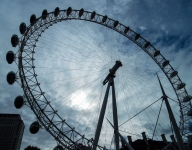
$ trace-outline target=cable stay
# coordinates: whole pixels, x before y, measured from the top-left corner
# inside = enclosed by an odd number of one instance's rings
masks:
[[[125,143],[129,150],[134,150],[131,146],[123,137],[118,131],[119,130],[116,130],[110,121],[106,118],[110,125],[114,128],[115,132],[115,134],[116,132],[124,143]]]
[[[119,126],[119,127],[126,123],[127,122],[132,119],[145,110],[154,104],[162,98],[160,98],[154,102],[139,112],[129,119],[120,125]]]
[[[150,143],[149,150],[151,148],[153,141],[154,136],[156,129],[159,118],[162,106],[163,103],[163,99],[161,105],[161,106],[159,111],[157,119],[153,133],[152,138],[152,142]]]

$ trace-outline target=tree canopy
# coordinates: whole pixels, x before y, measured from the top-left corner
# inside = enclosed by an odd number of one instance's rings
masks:
[[[29,146],[24,149],[25,150],[41,150],[41,149],[35,146]]]

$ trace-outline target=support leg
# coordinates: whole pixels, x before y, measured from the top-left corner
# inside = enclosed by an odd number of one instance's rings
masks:
[[[93,150],[96,150],[98,143],[100,135],[101,129],[103,122],[104,117],[107,103],[108,99],[108,96],[111,83],[113,78],[111,77],[110,77],[106,91],[104,99],[100,113],[100,114],[98,122],[97,127],[95,134],[95,136],[93,144]]]
[[[115,90],[114,79],[112,79],[112,101],[113,115],[113,119],[114,127],[118,132],[118,119],[117,112],[116,99]],[[119,134],[118,136],[117,132],[115,132],[115,144],[116,150],[119,150]]]
[[[163,100],[165,100],[165,102],[168,112],[172,125],[175,133],[179,148],[179,150],[185,150],[185,149],[182,138],[180,134],[179,129],[177,125],[176,121],[171,108],[167,98],[167,95],[166,95],[161,83],[159,78],[158,75],[157,75],[159,82],[162,92],[163,96]]]

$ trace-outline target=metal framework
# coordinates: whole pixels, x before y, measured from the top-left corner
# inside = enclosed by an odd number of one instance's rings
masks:
[[[170,120],[174,130],[174,132],[176,136],[178,144],[180,150],[185,150],[184,144],[181,136],[179,132],[179,128],[178,127],[174,116],[168,100],[167,97],[167,95],[166,95],[161,83],[159,77],[157,76],[158,78],[162,93],[163,97],[163,99],[165,102],[169,115]]]
[[[69,20],[83,20],[99,24],[107,27],[123,35],[136,44],[148,54],[157,64],[162,70],[170,82],[177,96],[181,114],[180,119],[180,132],[185,141],[189,133],[187,126],[189,119],[187,113],[191,108],[191,102],[183,102],[184,98],[188,97],[188,94],[183,83],[179,77],[177,73],[169,63],[169,61],[164,58],[159,51],[146,40],[137,33],[126,26],[114,20],[102,15],[92,12],[84,11],[83,9],[79,10],[73,10],[68,8],[67,10],[60,10],[58,14],[56,15],[55,11],[49,13],[45,16],[42,16],[36,19],[34,23],[30,24],[21,38],[19,38],[19,44],[18,42],[19,49],[15,60],[18,65],[19,71],[18,73],[21,80],[21,86],[23,89],[26,101],[37,117],[38,120],[42,127],[43,127],[60,143],[68,149],[74,149],[77,143],[81,142],[84,145],[92,147],[93,143],[93,139],[88,139],[79,133],[64,120],[51,105],[51,102],[47,100],[44,94],[38,81],[36,71],[35,73],[34,58],[35,48],[39,38],[43,32],[51,26],[59,22]],[[104,147],[98,146],[99,149],[104,149]],[[44,101],[40,100],[43,96]]]
[[[103,82],[104,86],[108,81],[108,84],[105,95],[102,106],[100,113],[100,114],[99,118],[95,135],[93,146],[93,150],[96,150],[97,144],[98,146],[98,142],[100,135],[101,129],[104,117],[107,104],[108,98],[110,87],[111,85],[112,87],[112,100],[113,114],[113,118],[115,130],[118,130],[118,124],[117,111],[116,102],[115,89],[114,80],[115,74],[118,68],[122,66],[122,63],[120,61],[116,61],[116,63],[109,71],[109,73]],[[119,150],[119,137],[117,133],[118,132],[115,132],[115,136],[116,150]]]

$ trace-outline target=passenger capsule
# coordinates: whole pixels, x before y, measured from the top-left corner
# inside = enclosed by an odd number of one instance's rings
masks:
[[[162,64],[162,67],[164,67],[168,65],[169,64],[169,60],[165,60]]]
[[[45,20],[48,14],[47,10],[45,8],[42,13],[42,19]]]
[[[179,72],[175,71],[170,74],[170,78],[171,78],[175,77],[178,73]]]
[[[160,53],[160,51],[158,50],[154,53],[154,57],[158,56]]]
[[[36,121],[31,124],[29,129],[32,134],[36,134],[39,130],[40,126],[38,122]]]
[[[144,48],[147,48],[150,44],[150,42],[146,42],[144,46]]]
[[[95,11],[93,12],[92,12],[91,16],[91,20],[95,17],[96,13]]]
[[[106,16],[108,15],[105,15],[102,20],[102,23],[105,23],[108,17]]]
[[[135,39],[134,37],[135,41],[140,37],[140,34],[136,34]]]
[[[67,10],[67,16],[69,16],[71,14],[72,10],[72,8],[70,6]]]
[[[24,102],[23,96],[17,96],[14,101],[14,106],[18,109],[19,109],[23,106]]]
[[[119,24],[119,21],[115,21],[113,25],[114,28],[118,26],[117,25]]]
[[[19,39],[17,35],[15,33],[11,38],[11,43],[13,47],[16,47],[18,45]]]
[[[22,22],[20,25],[19,29],[21,34],[24,34],[27,28],[25,23]]]
[[[192,125],[190,123],[188,129],[188,130],[192,131]]]
[[[128,32],[130,28],[128,27],[126,27],[124,31],[124,34],[128,34],[126,33]]]
[[[186,84],[184,83],[180,83],[177,87],[178,90],[183,88],[183,86],[184,88]]]
[[[7,81],[11,86],[16,80],[16,74],[12,71],[8,73],[7,76]]]
[[[188,96],[184,97],[183,102],[187,102],[191,100],[192,98],[192,96],[190,95],[186,95]]]
[[[64,149],[61,145],[57,145],[53,150],[64,150]]]
[[[190,109],[187,113],[188,116],[192,116],[192,109]]]
[[[59,15],[60,11],[59,7],[56,7],[54,12],[54,16],[57,17]]]
[[[83,7],[79,12],[79,17],[81,17],[83,15],[84,11]]]
[[[15,58],[15,53],[14,55],[13,51],[8,51],[6,55],[6,59],[8,63],[8,64],[12,64],[12,62],[13,62]]]
[[[36,15],[34,14],[32,14],[30,18],[30,23],[33,25],[36,21]]]

